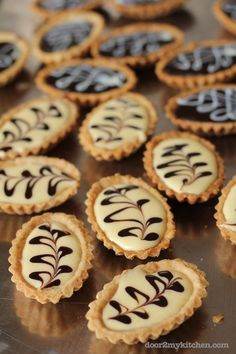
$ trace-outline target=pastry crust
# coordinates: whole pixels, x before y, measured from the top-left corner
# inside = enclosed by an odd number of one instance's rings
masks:
[[[87,207],[86,211],[88,218],[88,220],[91,225],[93,230],[96,234],[96,237],[103,242],[104,246],[114,251],[116,255],[124,255],[126,258],[131,259],[137,257],[140,259],[145,259],[150,256],[151,257],[157,257],[160,253],[161,250],[168,248],[171,240],[175,235],[175,226],[170,208],[165,199],[159,192],[155,190],[142,180],[143,179],[133,177],[129,175],[122,175],[116,174],[116,175],[105,177],[98,181],[94,183],[90,189],[87,194],[87,199],[85,203]],[[133,184],[139,186],[147,191],[152,195],[158,200],[160,201],[165,210],[166,214],[166,228],[164,233],[161,238],[160,242],[156,245],[152,247],[142,250],[138,251],[130,250],[126,250],[121,247],[117,244],[109,239],[103,230],[102,230],[97,222],[94,210],[94,205],[97,198],[100,193],[105,189],[110,186],[124,183]]]
[[[96,58],[101,58],[111,60],[122,64],[126,64],[134,67],[138,66],[139,67],[145,66],[153,64],[167,54],[178,48],[182,44],[183,40],[183,32],[176,27],[168,24],[146,23],[139,23],[137,24],[127,25],[116,29],[97,40],[94,44],[91,49],[92,55]],[[144,55],[132,56],[117,57],[107,56],[103,56],[99,51],[100,45],[109,40],[115,37],[130,34],[134,34],[143,31],[148,33],[154,31],[159,32],[163,32],[165,31],[169,33],[173,36],[173,42],[166,44],[154,51]]]
[[[236,21],[232,20],[222,9],[223,2],[222,0],[218,0],[214,3],[213,8],[213,12],[215,16],[221,25],[228,31],[234,35],[236,35]]]
[[[37,146],[33,148],[26,148],[18,151],[14,150],[9,150],[3,153],[1,151],[0,160],[4,160],[13,159],[17,157],[24,157],[30,155],[37,155],[40,153],[44,153],[52,148],[67,136],[75,126],[77,119],[79,115],[79,107],[67,99],[63,98],[61,102],[66,105],[69,111],[67,121],[63,128],[59,131],[46,138],[41,146]],[[35,104],[38,104],[46,102],[53,103],[53,98],[47,97],[43,97],[34,99],[21,104],[8,111],[1,116],[0,123],[0,132],[5,123],[9,121],[20,111],[28,108]]]
[[[0,202],[0,211],[9,214],[19,214],[17,215],[27,214],[38,213],[44,210],[50,209],[63,203],[67,200],[74,196],[77,192],[80,186],[80,174],[76,167],[64,159],[56,158],[41,156],[35,156],[31,157],[20,157],[13,160],[0,161],[0,169],[9,166],[22,166],[25,162],[36,161],[39,163],[44,163],[57,168],[67,174],[76,181],[76,186],[70,186],[60,193],[52,198],[46,201],[41,203],[23,204],[14,203]]]
[[[17,231],[16,237],[12,242],[12,246],[10,250],[10,254],[9,261],[10,265],[9,270],[12,275],[11,279],[16,285],[16,290],[23,292],[25,296],[36,300],[43,304],[49,302],[56,303],[61,300],[59,299],[71,297],[74,291],[78,290],[82,287],[83,283],[88,276],[88,272],[92,267],[91,262],[93,258],[93,247],[91,238],[83,223],[74,216],[62,213],[47,213],[32,218],[23,225],[21,229]],[[39,289],[35,288],[25,281],[22,274],[22,254],[25,244],[27,238],[34,228],[41,224],[48,222],[57,222],[61,224],[77,238],[80,244],[81,250],[81,259],[78,268],[72,278],[63,286],[58,289],[49,288]]]
[[[212,89],[216,89],[223,90],[229,88],[236,89],[236,84],[218,84],[216,85],[204,86],[203,88],[199,88],[179,93],[179,94],[175,96],[170,98],[167,103],[165,109],[167,116],[174,125],[184,130],[188,130],[198,134],[215,135],[223,135],[234,134],[236,131],[236,122],[203,122],[195,120],[182,119],[178,117],[175,113],[176,109],[178,106],[177,102],[179,98],[183,98],[185,97]]]
[[[194,311],[202,305],[202,300],[207,294],[206,288],[208,284],[204,273],[199,270],[195,265],[186,262],[180,259],[176,259],[172,260],[164,260],[157,262],[151,262],[134,267],[149,273],[153,273],[164,267],[169,270],[173,269],[182,273],[191,281],[193,287],[193,291],[190,297],[186,303],[177,314],[164,321],[159,324],[127,331],[113,331],[105,327],[102,318],[102,312],[104,307],[112,297],[116,291],[119,283],[120,277],[130,270],[125,270],[119,275],[114,277],[112,281],[104,286],[103,290],[98,293],[96,297],[96,300],[89,304],[89,310],[86,315],[88,321],[88,327],[90,330],[95,332],[97,338],[106,339],[113,343],[121,341],[127,344],[134,344],[138,342],[144,343],[149,339],[156,339],[160,336],[168,333],[179,326],[186,320],[193,315]]]
[[[193,89],[195,88],[213,84],[220,82],[224,82],[234,77],[236,73],[236,64],[232,65],[232,67],[211,74],[187,75],[173,75],[166,72],[165,68],[170,61],[176,56],[180,54],[200,48],[209,47],[207,46],[213,47],[219,45],[225,45],[233,42],[233,40],[225,39],[215,39],[213,40],[209,40],[198,42],[193,42],[185,46],[178,49],[171,54],[164,58],[159,61],[156,66],[155,72],[158,78],[170,87],[182,89]]]
[[[119,96],[124,93],[132,89],[136,85],[137,79],[133,71],[127,67],[123,65],[115,63],[112,63],[108,60],[98,59],[83,59],[79,60],[73,60],[67,61],[62,64],[50,65],[40,70],[36,77],[36,84],[38,88],[47,93],[53,96],[61,97],[65,97],[80,104],[92,106],[112,98]],[[125,75],[126,75],[127,80],[121,87],[117,88],[111,89],[107,91],[99,93],[83,93],[66,90],[62,91],[46,83],[45,80],[48,74],[56,69],[77,64],[85,64],[103,67],[108,68],[119,71]]]
[[[229,229],[223,226],[223,225],[226,221],[224,216],[223,211],[224,204],[229,193],[231,189],[236,183],[236,176],[234,176],[226,186],[222,189],[222,193],[220,197],[219,198],[218,203],[216,206],[216,212],[214,216],[215,217],[217,226],[220,230],[221,234],[225,239],[230,241],[232,244],[236,245],[236,232]]]
[[[7,84],[13,80],[20,72],[23,68],[25,64],[28,57],[29,51],[29,46],[25,39],[23,39],[14,33],[8,32],[0,32],[0,42],[3,42],[7,41],[7,42],[15,44],[19,50],[20,51],[19,56],[16,60],[11,66],[4,70],[0,72],[0,87],[1,87]]]
[[[137,137],[133,142],[126,143],[119,147],[112,149],[108,149],[96,147],[89,131],[90,122],[94,115],[98,111],[108,103],[106,102],[93,109],[85,118],[79,131],[79,140],[85,151],[92,155],[95,159],[99,161],[104,160],[108,161],[115,160],[120,160],[130,155],[139,149],[145,142],[141,142]],[[147,128],[145,133],[147,138],[151,135],[154,129],[159,118],[155,109],[153,105],[146,97],[142,95],[137,93],[128,92],[121,96],[133,100],[139,103],[139,104],[147,109],[149,119]]]
[[[174,131],[163,133],[152,138],[150,142],[147,143],[145,152],[143,160],[145,169],[148,176],[152,182],[160,191],[164,191],[168,197],[177,199],[180,202],[187,202],[190,204],[205,202],[219,193],[221,187],[222,187],[225,177],[225,173],[224,162],[220,155],[215,149],[214,145],[208,141],[190,133]],[[197,195],[188,193],[178,193],[169,188],[156,173],[154,169],[152,161],[153,157],[152,157],[154,148],[162,141],[172,138],[177,138],[175,137],[189,138],[202,144],[209,150],[214,153],[216,159],[218,170],[218,176],[216,180],[209,186],[207,190],[202,193]]]
[[[172,0],[162,1],[152,4],[146,4],[136,5],[138,4],[130,5],[123,5],[118,3],[117,0],[111,0],[111,6],[116,10],[122,15],[125,17],[132,18],[139,20],[152,19],[160,17],[166,16],[176,11],[183,6],[186,1],[187,0]]]
[[[89,49],[98,36],[100,35],[102,31],[104,26],[104,22],[103,17],[96,13],[92,12],[86,12],[74,11],[72,12],[59,14],[52,17],[37,30],[34,41],[33,46],[33,52],[36,57],[42,62],[47,64],[60,62],[74,58],[83,56]],[[55,27],[71,21],[86,21],[92,25],[92,29],[90,33],[81,43],[65,49],[59,51],[45,52],[41,47],[41,42],[44,35]]]

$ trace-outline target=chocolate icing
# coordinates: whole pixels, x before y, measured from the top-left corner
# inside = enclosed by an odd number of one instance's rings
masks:
[[[19,56],[19,50],[17,46],[14,43],[2,42],[0,44],[0,72],[7,69],[14,64]]]
[[[81,6],[85,4],[94,2],[94,0],[42,0],[38,2],[40,7],[49,11],[58,11],[75,8]]]

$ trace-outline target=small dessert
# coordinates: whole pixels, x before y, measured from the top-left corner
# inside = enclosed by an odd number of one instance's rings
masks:
[[[157,114],[151,102],[142,95],[128,92],[116,98],[110,100],[93,109],[84,120],[79,134],[80,142],[85,150],[97,160],[119,160],[133,153],[147,140],[148,136],[152,133],[157,121]]]
[[[4,86],[13,80],[22,70],[28,57],[29,47],[26,41],[17,35],[13,33],[7,32],[0,32],[0,87]]]
[[[80,185],[80,174],[74,165],[62,159],[42,156],[32,157],[20,157],[13,160],[0,161],[0,211],[9,214],[30,214],[43,211],[59,205],[63,203],[76,194]]]
[[[108,249],[112,249],[117,255],[123,255],[127,258],[131,259],[136,256],[141,259],[145,259],[149,256],[158,256],[161,250],[169,247],[169,243],[175,234],[175,228],[173,220],[173,216],[167,203],[160,193],[155,190],[142,180],[131,176],[114,175],[109,177],[105,177],[93,184],[87,195],[86,203],[88,219],[98,239],[101,240]]]
[[[36,33],[33,48],[35,56],[42,62],[48,64],[48,63],[59,62],[76,57],[81,57],[88,51],[95,40],[101,34],[104,24],[103,18],[98,14],[91,12],[72,12],[74,13],[63,14],[55,16],[50,19],[40,27]]]
[[[94,331],[97,338],[105,339],[113,343],[124,342],[127,344],[134,344],[138,342],[144,343],[149,339],[157,339],[162,335],[166,334],[180,325],[186,320],[193,315],[196,309],[202,305],[202,300],[207,294],[206,287],[209,285],[205,278],[205,274],[199,270],[196,266],[179,259],[165,260],[140,265],[132,269],[126,270],[120,275],[114,277],[112,281],[104,286],[103,290],[98,293],[95,300],[89,306],[90,308],[86,316],[88,320],[88,328],[92,331]]]
[[[167,57],[160,60],[156,67],[156,74],[159,79],[171,87],[177,87],[182,89],[189,88],[201,87],[205,85],[212,84],[220,82],[224,82],[234,77],[236,73],[236,42],[232,40],[222,39],[223,40],[218,39],[216,40],[210,40],[197,43],[192,43],[175,51]]]
[[[114,9],[124,16],[129,18],[133,18],[136,20],[152,19],[160,17],[166,16],[176,11],[182,7],[186,0],[111,0],[111,4]]]
[[[236,94],[236,85],[226,84],[218,84],[203,88],[187,91],[179,94],[169,100],[166,106],[166,114],[173,124],[182,129],[192,131],[201,134],[206,134],[221,135],[232,134],[236,132],[236,114],[235,110]]]
[[[22,226],[22,227],[17,233],[15,238],[12,243],[9,260],[10,266],[9,270],[12,275],[12,280],[16,285],[17,290],[23,292],[25,296],[36,300],[43,304],[49,302],[55,303],[59,302],[61,298],[71,297],[74,291],[79,290],[88,276],[88,270],[92,267],[91,262],[93,256],[92,251],[93,249],[90,237],[82,222],[77,219],[73,216],[62,213],[48,213],[32,218]]]
[[[218,194],[223,184],[225,176],[224,171],[224,161],[216,151],[214,145],[204,139],[192,134],[183,132],[172,131],[155,136],[147,145],[146,151],[144,155],[144,167],[149,177],[158,189],[165,192],[168,197],[175,198],[180,202],[187,202],[191,204],[199,202],[204,202]]]
[[[136,84],[137,79],[133,71],[124,65],[112,63],[108,60],[94,59],[82,59],[80,60],[73,60],[67,61],[61,64],[51,65],[39,71],[36,77],[36,84],[41,90],[53,96],[62,97],[66,97],[83,105],[94,105],[120,95],[132,89]]]
[[[92,10],[102,5],[103,0],[33,0],[32,9],[40,15],[47,18],[55,15],[63,13],[64,14],[70,13],[74,13],[76,11]]]
[[[214,13],[217,19],[227,31],[231,32],[234,35],[236,35],[236,2],[233,0],[217,0],[214,5],[213,10]]]
[[[217,221],[217,225],[221,233],[224,238],[232,242],[231,243],[236,245],[236,175],[233,178],[222,191],[219,201],[216,207],[216,211],[215,217]]]
[[[132,66],[144,66],[156,63],[156,61],[180,46],[183,40],[183,33],[176,27],[167,24],[145,23],[134,24],[121,27],[114,30],[108,34],[105,35],[96,41],[91,50],[94,57],[103,58],[108,58],[111,60]]]
[[[0,160],[12,159],[19,156],[36,155],[39,153],[46,151],[61,141],[73,128],[75,126],[78,115],[77,106],[73,103],[66,99],[61,99],[46,97],[41,97],[27,102],[15,107],[4,114],[2,116],[0,120]]]

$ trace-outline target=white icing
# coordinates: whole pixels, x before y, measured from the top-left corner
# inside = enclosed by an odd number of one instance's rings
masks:
[[[230,190],[225,200],[223,207],[223,212],[226,224],[235,224],[236,226],[236,185],[233,185]]]

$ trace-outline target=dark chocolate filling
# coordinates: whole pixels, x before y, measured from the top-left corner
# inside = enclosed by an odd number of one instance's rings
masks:
[[[222,5],[222,9],[225,14],[233,20],[235,20],[236,22],[236,1],[234,0],[225,0]]]
[[[13,43],[5,42],[1,42],[0,45],[0,72],[7,69],[14,64],[19,56],[19,50],[17,46]]]

